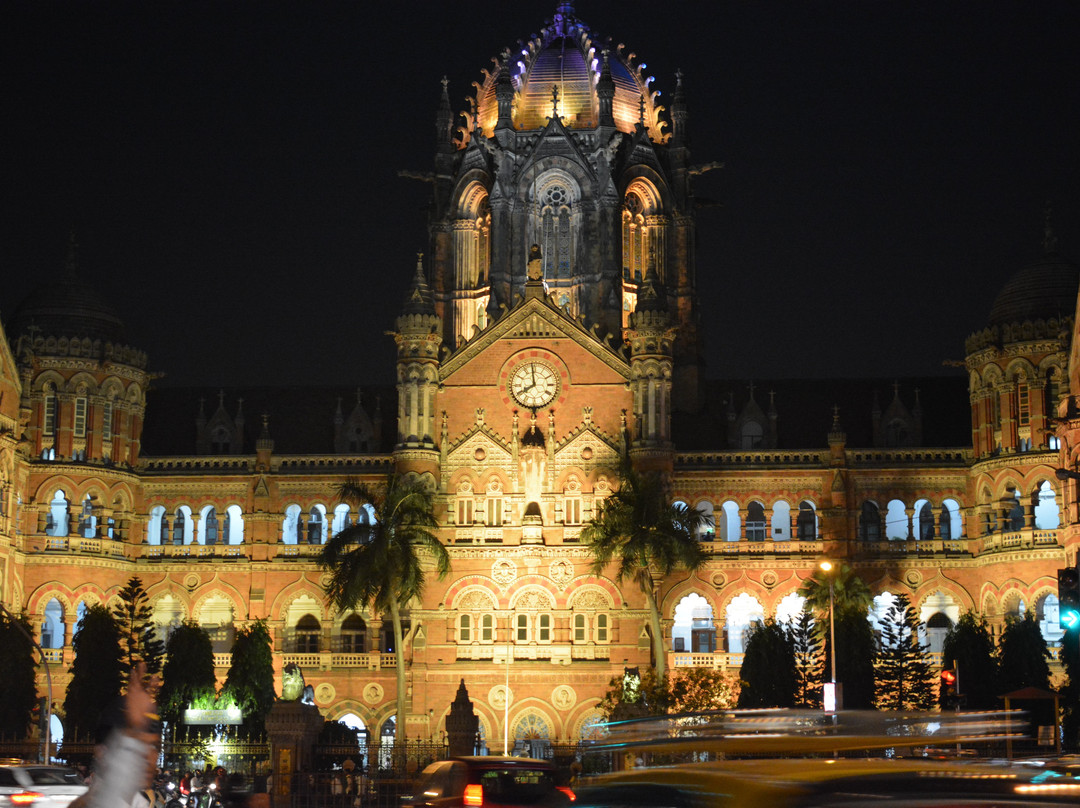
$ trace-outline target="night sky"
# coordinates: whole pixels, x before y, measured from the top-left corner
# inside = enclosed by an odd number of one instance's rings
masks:
[[[36,282],[63,267],[68,231],[77,233],[82,271],[115,304],[164,385],[392,384],[393,343],[387,336],[425,236],[427,184],[397,177],[398,170],[431,171],[439,80],[445,73],[456,109],[496,52],[540,29],[556,2],[161,2],[8,2],[0,4],[3,116],[0,245],[0,309],[6,319]],[[699,212],[699,277],[709,376],[756,379],[957,374],[942,361],[963,359],[964,336],[985,326],[994,295],[1008,278],[1041,252],[1045,203],[1050,202],[1060,252],[1080,259],[1080,3],[1035,0],[651,3],[578,0],[575,11],[597,33],[628,44],[669,97],[677,68],[686,74],[694,162],[723,161],[726,168],[701,177],[696,194],[714,204]]]

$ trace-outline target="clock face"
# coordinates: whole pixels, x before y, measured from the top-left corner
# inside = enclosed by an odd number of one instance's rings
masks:
[[[527,362],[519,365],[514,369],[509,381],[509,392],[520,405],[534,410],[548,405],[557,397],[559,390],[559,380],[556,371],[549,365],[538,362]]]

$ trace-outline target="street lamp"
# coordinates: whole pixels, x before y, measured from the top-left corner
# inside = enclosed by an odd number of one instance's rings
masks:
[[[829,628],[830,650],[830,670],[831,678],[830,683],[825,686],[824,693],[823,705],[826,712],[834,712],[842,707],[842,697],[837,681],[835,630],[834,609],[834,577],[833,573],[834,565],[829,560],[820,561],[818,567],[828,576],[829,584]]]

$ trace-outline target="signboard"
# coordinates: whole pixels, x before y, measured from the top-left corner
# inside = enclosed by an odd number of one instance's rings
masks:
[[[184,722],[189,725],[237,725],[242,723],[242,713],[238,707],[233,706],[226,709],[188,709],[184,711]]]

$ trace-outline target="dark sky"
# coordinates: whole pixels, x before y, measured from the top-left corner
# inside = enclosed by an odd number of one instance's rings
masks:
[[[398,169],[431,170],[439,78],[446,73],[456,108],[497,51],[539,29],[556,2],[176,2],[50,2],[11,0],[0,5],[3,119],[0,230],[0,308],[6,317],[37,281],[62,267],[68,231],[77,231],[82,269],[111,298],[166,384],[352,384],[393,382],[390,329],[423,238],[428,185],[396,177]],[[703,176],[696,193],[720,204],[700,212],[699,275],[710,377],[901,376],[949,373],[942,360],[962,358],[964,336],[984,326],[997,289],[1041,249],[1044,208],[1049,199],[1062,253],[1080,258],[1080,5],[1071,0],[774,2],[656,3],[579,0],[576,13],[598,33],[629,45],[668,96],[678,67],[686,74],[695,162],[724,161],[726,168]]]

